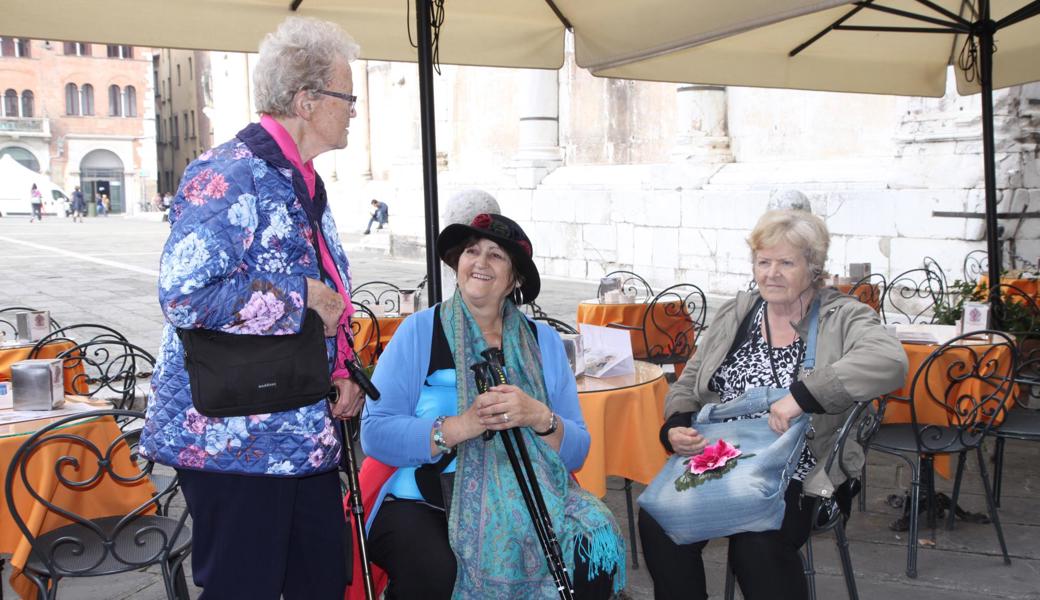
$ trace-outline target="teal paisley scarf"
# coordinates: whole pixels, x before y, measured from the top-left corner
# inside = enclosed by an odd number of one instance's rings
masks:
[[[459,444],[448,537],[458,563],[453,599],[478,600],[557,597],[557,592],[499,435],[487,442],[480,437]],[[590,579],[601,573],[614,573],[614,592],[625,587],[625,544],[612,515],[602,502],[578,486],[570,476],[558,453],[528,428],[521,429],[567,566],[573,580],[575,550],[588,561]],[[463,414],[478,394],[470,366],[484,360],[479,355],[487,346],[476,323],[457,290],[454,296],[443,303],[439,315],[454,358],[457,377],[458,414]],[[526,319],[510,300],[505,301],[502,335],[508,380],[535,399],[550,404],[543,379],[541,356],[537,340]]]

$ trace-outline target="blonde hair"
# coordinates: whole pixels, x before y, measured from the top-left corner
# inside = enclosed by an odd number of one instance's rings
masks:
[[[772,247],[785,242],[802,251],[807,261],[814,285],[819,288],[824,282],[820,276],[823,272],[829,248],[829,232],[826,225],[822,219],[806,211],[793,209],[778,209],[768,211],[761,216],[747,240],[754,260],[759,250]]]
[[[254,71],[254,97],[258,113],[285,116],[293,114],[292,102],[297,92],[303,90],[310,92],[312,97],[316,97],[315,90],[322,89],[332,80],[335,61],[340,57],[348,63],[359,57],[360,48],[350,35],[343,31],[337,24],[308,17],[289,17],[282,22],[274,32],[268,34],[260,44],[259,55]]]

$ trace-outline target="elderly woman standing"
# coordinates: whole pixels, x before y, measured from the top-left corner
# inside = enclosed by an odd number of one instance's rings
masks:
[[[193,522],[193,575],[205,598],[341,599],[348,581],[346,535],[337,468],[340,450],[333,419],[356,415],[364,396],[340,365],[350,351],[338,326],[348,317],[349,266],[312,159],[322,153],[345,147],[355,100],[349,62],[358,56],[358,46],[336,25],[311,19],[289,18],[263,40],[255,70],[255,99],[262,120],[245,128],[234,139],[203,154],[187,168],[170,211],[171,233],[160,261],[159,300],[167,320],[141,442],[142,455],[176,468]],[[294,410],[237,417],[210,418],[195,409],[177,328],[277,336],[300,331],[307,310],[315,310],[324,326],[331,380],[341,399],[331,407],[325,398]]]
[[[500,439],[483,440],[482,433],[521,428],[578,599],[605,598],[624,587],[624,544],[609,509],[577,485],[569,473],[582,467],[591,442],[578,403],[575,380],[558,334],[549,326],[526,319],[515,303],[533,301],[541,286],[528,237],[515,222],[499,214],[480,214],[468,225],[450,225],[437,238],[437,254],[457,273],[458,288],[451,299],[405,320],[381,357],[373,379],[383,395],[378,402],[368,402],[363,418],[362,443],[367,455],[397,469],[382,486],[368,525],[372,561],[389,574],[388,599],[507,598],[552,598],[558,594]],[[503,349],[509,383],[478,394],[470,367],[482,360],[480,352],[492,347]],[[455,473],[448,500],[442,492],[442,474]]]
[[[899,388],[907,372],[907,358],[898,341],[884,330],[877,314],[867,305],[850,296],[820,286],[830,238],[824,221],[801,210],[772,210],[763,215],[749,237],[757,292],[744,292],[722,306],[694,356],[666,399],[665,420],[660,439],[667,450],[687,457],[698,453],[710,442],[690,427],[692,415],[707,403],[732,401],[752,387],[788,388],[791,392],[761,415],[778,434],[787,430],[790,420],[803,413],[811,413],[815,435],[807,445],[785,495],[786,510],[780,530],[736,534],[729,537],[729,556],[744,596],[749,600],[799,600],[807,597],[807,587],[798,551],[810,534],[813,502],[802,497],[836,495],[847,512],[852,493],[836,460],[831,472],[824,472],[824,458],[855,401],[869,399]],[[640,510],[639,525],[643,549],[658,599],[707,599],[701,551],[707,542],[677,546],[649,514]],[[799,373],[808,333],[808,313],[813,302],[820,302],[816,366],[810,373]],[[862,451],[851,441],[845,450],[846,465],[855,470],[863,460]]]

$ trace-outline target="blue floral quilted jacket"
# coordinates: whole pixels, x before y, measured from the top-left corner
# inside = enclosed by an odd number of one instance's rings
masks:
[[[236,139],[204,153],[186,169],[171,210],[171,233],[160,260],[159,299],[167,320],[152,381],[152,390],[141,440],[141,453],[157,462],[179,468],[257,475],[300,476],[332,470],[338,465],[340,447],[325,400],[291,411],[242,417],[212,418],[199,414],[193,407],[188,377],[183,364],[183,349],[175,328],[203,328],[235,333],[274,335],[295,333],[301,328],[306,306],[306,277],[321,279],[308,212],[297,198],[302,180],[265,131],[255,124],[242,131]],[[344,283],[349,286],[349,265],[329,209],[321,213],[320,227]],[[328,338],[330,365],[335,355],[335,338]],[[325,191],[319,179],[318,187],[323,201]]]

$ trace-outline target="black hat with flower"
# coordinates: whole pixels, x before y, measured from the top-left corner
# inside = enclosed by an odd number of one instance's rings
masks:
[[[473,238],[485,238],[495,242],[509,253],[514,271],[520,279],[519,291],[522,297],[521,303],[531,303],[537,296],[540,290],[540,277],[532,258],[533,252],[531,243],[527,235],[517,223],[502,215],[494,213],[482,213],[475,216],[469,225],[461,224],[450,224],[438,236],[436,246],[439,258],[447,262],[446,258],[451,250]]]

